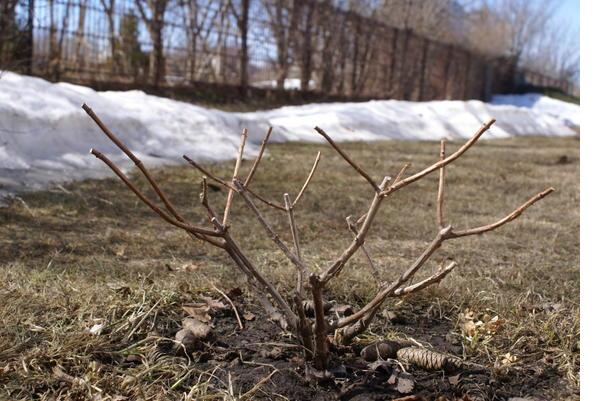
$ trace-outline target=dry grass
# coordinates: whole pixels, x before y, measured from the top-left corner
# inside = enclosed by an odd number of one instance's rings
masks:
[[[196,294],[208,290],[207,276],[225,290],[241,284],[225,255],[205,245],[198,245],[177,229],[165,225],[115,179],[75,183],[62,189],[27,194],[0,210],[0,389],[8,399],[105,399],[119,395],[143,399],[236,399],[253,386],[216,378],[203,366],[182,358],[141,359],[141,364],[105,360],[100,351],[110,349],[114,355],[133,360],[176,332],[182,316],[181,303],[194,301]],[[416,316],[417,328],[378,323],[361,341],[380,335],[392,337],[430,333],[421,340],[432,341],[439,337],[454,338],[465,356],[490,366],[497,365],[512,382],[527,381],[527,387],[515,388],[513,395],[533,395],[554,399],[578,399],[579,387],[579,142],[574,139],[518,138],[481,142],[448,170],[446,203],[447,221],[460,228],[486,223],[507,212],[547,186],[555,186],[558,192],[528,210],[519,220],[491,234],[447,243],[425,270],[430,271],[449,256],[461,264],[439,287],[399,305],[388,305],[401,315]],[[302,246],[309,265],[320,266],[334,258],[351,238],[345,226],[345,215],[358,215],[367,208],[371,190],[341,159],[325,146],[302,144],[273,145],[255,179],[254,188],[267,197],[280,200],[283,191],[297,192],[318,149],[324,156],[313,184],[299,206],[297,214]],[[390,277],[401,272],[435,234],[436,177],[429,177],[402,190],[380,211],[368,243],[377,264]],[[415,170],[437,159],[438,143],[382,142],[370,144],[356,143],[343,145],[371,174],[394,175],[403,162],[412,161]],[[233,231],[258,265],[284,288],[292,285],[293,269],[263,233],[237,198],[232,215]],[[156,170],[156,178],[185,215],[203,219],[198,197],[200,179],[196,171],[185,166]],[[335,280],[329,295],[358,305],[376,291],[359,252],[347,268],[345,281]],[[461,331],[460,320],[468,308],[476,321],[497,315],[503,324],[495,333],[468,336]],[[289,242],[286,217],[273,209],[264,212]],[[102,335],[92,336],[85,330],[100,322],[106,325]],[[232,167],[227,163],[210,167],[224,178]],[[215,205],[223,206],[223,191],[211,193]],[[431,330],[421,328],[423,320],[437,322]],[[449,151],[459,146],[450,142]]]

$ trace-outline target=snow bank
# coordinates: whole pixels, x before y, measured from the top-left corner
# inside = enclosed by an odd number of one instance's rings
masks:
[[[234,157],[241,129],[246,126],[249,130],[249,155],[253,153],[268,126],[274,126],[273,141],[321,141],[313,129],[316,124],[338,141],[395,139],[430,140],[445,137],[455,139],[470,137],[483,121],[493,117],[499,121],[485,136],[489,138],[517,135],[572,135],[571,125],[579,123],[579,107],[552,99],[531,95],[495,97],[492,105],[477,101],[436,101],[419,103],[393,100],[356,103],[311,104],[250,113],[230,113],[196,106],[186,103],[148,95],[140,91],[114,92],[97,92],[89,88],[65,83],[54,84],[41,79],[5,72],[0,79],[0,195],[27,189],[36,189],[66,180],[105,176],[109,173],[103,164],[87,153],[92,146],[99,149],[121,165],[128,165],[125,159],[99,130],[81,108],[82,102],[90,105],[109,127],[149,165],[180,162],[183,153],[199,160],[221,160]]]

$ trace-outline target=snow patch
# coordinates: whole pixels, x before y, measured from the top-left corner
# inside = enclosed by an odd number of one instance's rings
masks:
[[[272,141],[323,141],[312,129],[317,124],[338,141],[364,141],[394,139],[416,140],[461,139],[470,137],[483,122],[493,117],[498,121],[484,138],[496,138],[517,135],[547,135],[562,136],[573,135],[572,126],[579,125],[579,106],[535,94],[496,96],[491,104],[478,101],[441,101],[419,102],[384,100],[355,103],[330,103],[289,106],[271,110],[248,113],[233,113],[210,109],[174,100],[148,95],[140,91],[98,92],[86,87],[65,83],[51,83],[42,79],[5,72],[0,77],[0,196],[22,190],[43,188],[56,183],[77,179],[110,176],[108,169],[88,153],[91,146],[104,153],[120,166],[131,167],[129,163],[113,144],[104,136],[81,108],[82,103],[87,103],[110,128],[148,165],[180,163],[183,154],[202,161],[214,161],[234,158],[241,130],[245,126],[249,130],[248,157],[254,155],[261,139],[269,126],[274,126]]]

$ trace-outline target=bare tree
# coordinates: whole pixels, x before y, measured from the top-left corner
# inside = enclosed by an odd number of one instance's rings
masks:
[[[165,74],[165,59],[163,51],[163,33],[165,13],[170,0],[135,0],[138,10],[149,33],[153,44],[153,50],[150,59],[150,75],[153,83],[156,87],[163,81]]]
[[[115,11],[115,0],[100,0],[103,9],[108,23],[108,30],[109,40],[111,59],[111,70],[117,73],[121,71],[121,64],[119,54],[117,50],[118,44],[117,34],[115,20],[116,15]]]
[[[243,130],[233,173],[230,180],[220,179],[185,155],[186,160],[203,174],[201,201],[213,227],[203,227],[191,223],[178,212],[141,162],[102,122],[88,106],[84,105],[84,109],[109,139],[125,153],[142,173],[163,204],[164,208],[152,201],[109,159],[99,151],[92,149],[91,153],[102,161],[135,193],[138,198],[168,223],[185,231],[194,239],[208,243],[226,252],[231,258],[236,268],[247,277],[249,287],[271,317],[277,319],[284,329],[292,330],[305,351],[306,361],[312,360],[317,370],[324,371],[329,367],[330,348],[338,344],[346,344],[369,327],[377,312],[389,297],[404,297],[440,281],[456,268],[457,262],[451,263],[424,279],[413,284],[408,283],[431,257],[446,241],[485,233],[501,227],[519,217],[527,208],[554,191],[551,187],[536,195],[504,217],[489,224],[473,228],[457,230],[445,220],[443,205],[446,168],[472,147],[495,121],[490,120],[479,128],[472,138],[450,155],[445,154],[445,141],[441,143],[440,160],[409,176],[405,176],[406,166],[393,178],[386,176],[379,184],[319,127],[314,128],[341,158],[346,161],[373,191],[373,197],[365,213],[355,221],[348,217],[349,227],[353,233],[353,239],[334,261],[320,268],[310,265],[302,258],[301,237],[296,224],[295,211],[312,180],[320,160],[319,152],[303,186],[293,199],[286,191],[283,195],[283,202],[268,200],[251,189],[252,180],[262,159],[263,152],[272,132],[268,131],[248,175],[244,178],[239,174],[248,131]],[[330,282],[342,274],[347,263],[358,250],[368,254],[365,243],[376,216],[385,201],[398,191],[435,172],[439,172],[437,203],[437,224],[438,232],[414,262],[389,282],[380,282],[380,291],[359,310],[346,317],[326,316],[324,293]],[[229,218],[235,195],[241,197],[267,235],[289,260],[296,271],[296,285],[289,297],[268,280],[240,247],[233,234],[234,223]],[[293,246],[286,245],[257,205],[258,201],[279,211],[287,217],[293,241]],[[208,198],[207,178],[226,188],[227,199],[222,216],[213,209]],[[306,296],[310,297],[314,316],[312,320],[304,312],[304,301]]]
[[[296,38],[296,33],[300,8],[300,0],[263,0],[263,5],[269,17],[270,27],[276,42],[277,54],[276,58],[277,74],[277,89],[284,89],[284,85],[290,69],[292,55],[291,50],[294,46],[293,40]]]

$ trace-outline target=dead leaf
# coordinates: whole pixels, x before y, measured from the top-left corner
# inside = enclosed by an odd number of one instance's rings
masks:
[[[184,319],[182,323],[182,327],[192,332],[192,333],[196,338],[201,340],[206,338],[210,332],[210,326],[204,323],[193,318],[187,318]]]
[[[243,314],[243,318],[247,321],[251,321],[255,320],[256,315],[249,311],[245,311]]]
[[[175,270],[187,272],[191,272],[196,271],[201,269],[201,266],[197,264],[191,262],[189,263],[185,263]]]
[[[207,296],[200,296],[204,302],[208,305],[211,310],[219,310],[226,309],[229,307],[220,301],[214,299]]]
[[[212,318],[209,313],[210,309],[209,305],[203,304],[185,304],[181,307],[187,314],[193,318],[205,323],[210,322]]]
[[[397,383],[396,388],[399,393],[403,394],[407,394],[413,391],[414,389],[415,384],[413,380],[405,377],[398,377],[397,379]]]
[[[460,379],[460,374],[456,374],[458,375],[450,376],[449,375],[448,380],[451,385],[455,386],[459,383]]]

